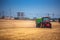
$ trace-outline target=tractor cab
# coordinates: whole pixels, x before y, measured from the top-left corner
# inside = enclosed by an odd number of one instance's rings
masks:
[[[50,22],[50,18],[48,17],[43,17],[42,20],[42,22]]]

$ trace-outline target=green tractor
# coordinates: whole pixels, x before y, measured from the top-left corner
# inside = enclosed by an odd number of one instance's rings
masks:
[[[51,28],[50,17],[43,17],[41,18],[37,18],[36,21],[36,27],[39,28]]]

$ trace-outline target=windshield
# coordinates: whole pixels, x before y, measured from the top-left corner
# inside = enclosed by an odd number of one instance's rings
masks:
[[[43,18],[43,22],[49,21],[49,18]]]
[[[45,18],[42,20],[49,20],[49,18]]]

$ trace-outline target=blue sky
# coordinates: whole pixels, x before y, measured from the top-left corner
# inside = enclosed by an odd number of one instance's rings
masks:
[[[52,18],[53,16],[51,14],[55,13],[53,14],[55,14],[54,18],[55,17],[60,17],[60,0],[0,0],[0,12],[4,11],[5,15],[6,16],[10,16],[10,15],[14,17],[17,17],[17,12],[24,12],[26,18],[27,17],[31,18],[36,17],[41,17],[49,15],[48,14],[48,12]]]

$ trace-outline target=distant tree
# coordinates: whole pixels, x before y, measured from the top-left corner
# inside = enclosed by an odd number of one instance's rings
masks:
[[[59,21],[60,24],[60,18],[58,19]]]
[[[37,17],[33,17],[34,21],[36,18]]]

